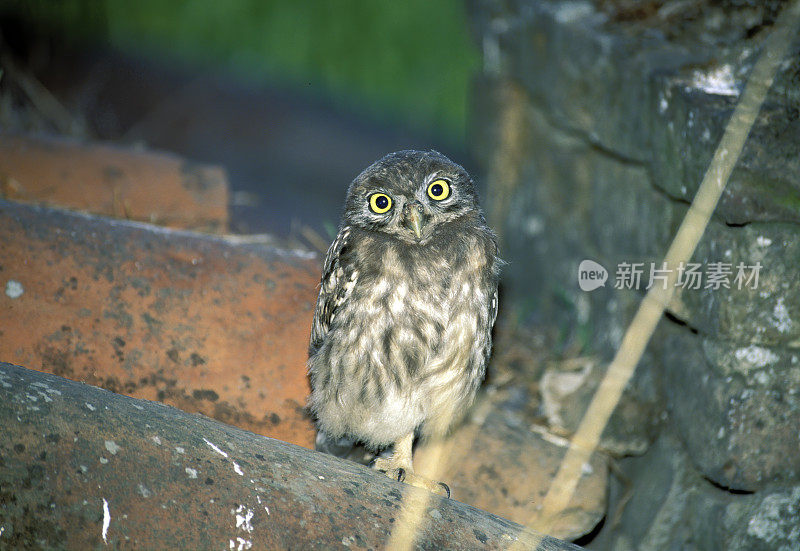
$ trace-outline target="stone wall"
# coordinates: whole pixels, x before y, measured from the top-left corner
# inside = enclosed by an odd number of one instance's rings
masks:
[[[648,286],[651,262],[660,262],[699,185],[751,69],[783,3],[737,1],[632,3],[611,1],[535,2],[484,0],[470,3],[471,17],[485,60],[475,84],[472,145],[487,182],[490,220],[501,235],[506,268],[504,310],[525,323],[540,323],[557,329],[565,346],[608,363]],[[795,40],[776,78],[710,224],[692,259],[704,276],[699,290],[679,288],[603,438],[604,447],[617,456],[634,495],[617,519],[610,518],[623,493],[620,485],[611,488],[608,519],[590,546],[604,548],[795,548],[800,542],[800,268],[800,40]],[[584,372],[582,387],[556,407],[565,430],[573,430],[600,375]],[[578,287],[578,264],[587,258],[609,270],[606,285],[588,293]],[[644,263],[639,289],[615,289],[620,263]],[[730,287],[705,288],[715,263]],[[759,262],[758,283],[735,280],[740,262],[749,276]],[[543,392],[554,386],[543,379]]]

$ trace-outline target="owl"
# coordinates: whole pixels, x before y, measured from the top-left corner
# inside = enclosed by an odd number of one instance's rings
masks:
[[[492,346],[491,332],[496,318],[499,261],[495,235],[485,222],[470,175],[461,167],[436,151],[401,151],[387,155],[364,170],[349,186],[339,232],[327,253],[312,327],[308,365],[312,391],[309,405],[318,425],[317,448],[330,449],[335,442],[358,442],[375,451],[386,450],[375,460],[374,467],[392,478],[450,496],[448,486],[413,474],[412,447],[415,438],[441,437],[460,418],[471,403],[482,380]]]

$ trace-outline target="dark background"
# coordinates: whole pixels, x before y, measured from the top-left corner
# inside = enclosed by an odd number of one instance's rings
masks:
[[[243,233],[269,232],[284,237],[312,236],[309,244],[317,248],[334,234],[347,185],[365,166],[390,151],[409,148],[439,150],[471,169],[465,146],[470,78],[479,65],[479,54],[468,28],[465,6],[460,1],[290,2],[251,0],[220,2],[209,0],[178,2],[106,0],[70,0],[62,2],[36,1],[0,1],[0,24],[4,55],[10,55],[20,71],[42,84],[63,109],[41,109],[32,117],[4,115],[0,122],[6,129],[50,131],[174,151],[196,161],[222,164],[228,172],[232,189],[232,231]],[[14,83],[0,82],[9,103],[26,94],[13,90]]]

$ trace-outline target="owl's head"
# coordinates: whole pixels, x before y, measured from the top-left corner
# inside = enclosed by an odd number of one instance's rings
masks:
[[[344,223],[373,231],[383,232],[407,242],[426,243],[444,224],[470,213],[482,216],[472,180],[464,169],[438,152],[406,150],[389,154],[366,168],[350,185],[345,205]]]

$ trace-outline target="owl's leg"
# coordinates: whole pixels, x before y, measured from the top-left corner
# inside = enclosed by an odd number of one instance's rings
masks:
[[[395,442],[393,452],[391,456],[387,458],[383,457],[377,457],[374,462],[373,466],[375,469],[385,473],[388,477],[396,480],[403,481],[405,476],[413,472],[412,457],[412,448],[414,433],[412,432]]]
[[[385,473],[387,477],[419,487],[449,498],[450,494],[449,487],[443,483],[430,480],[413,472],[412,455],[412,447],[415,433],[411,432],[395,442],[393,454],[389,458],[377,457],[373,464],[373,468]]]

